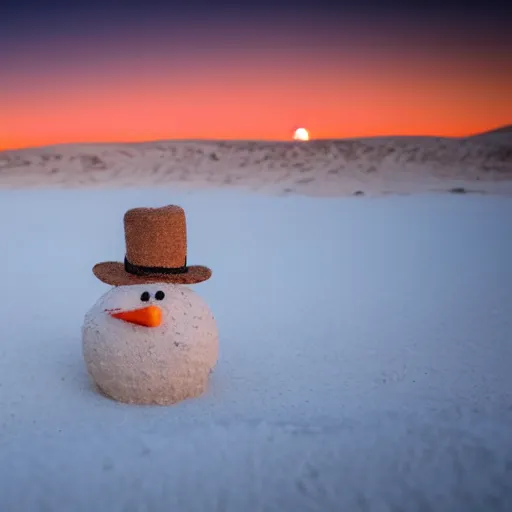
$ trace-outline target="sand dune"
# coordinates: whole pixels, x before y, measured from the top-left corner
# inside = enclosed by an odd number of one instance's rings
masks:
[[[476,142],[489,144],[502,145],[512,147],[512,125],[507,125],[496,129],[473,135],[469,139]]]
[[[296,193],[310,195],[335,195],[403,193],[438,191],[465,191],[512,194],[512,133],[505,129],[465,138],[415,137],[400,136],[334,140],[315,140],[307,142],[221,141],[162,141],[139,143],[62,145],[0,152],[0,188],[36,187],[70,187],[182,185],[198,187],[213,186],[236,186],[275,193]]]

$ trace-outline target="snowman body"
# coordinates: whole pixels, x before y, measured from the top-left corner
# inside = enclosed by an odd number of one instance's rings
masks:
[[[86,315],[82,329],[82,341],[83,355],[90,375],[98,387],[105,395],[122,402],[129,403],[166,405],[201,395],[207,388],[209,376],[218,359],[218,333],[215,319],[204,300],[188,287],[174,284],[151,283],[114,287],[102,296]]]

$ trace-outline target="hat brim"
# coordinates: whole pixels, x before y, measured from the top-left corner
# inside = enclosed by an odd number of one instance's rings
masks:
[[[208,280],[211,276],[212,272],[208,267],[202,266],[189,266],[187,273],[175,274],[154,274],[150,276],[142,276],[131,274],[126,271],[123,263],[119,262],[104,262],[96,264],[93,268],[94,275],[101,281],[112,286],[120,286],[155,283],[168,283],[188,285],[195,284]]]

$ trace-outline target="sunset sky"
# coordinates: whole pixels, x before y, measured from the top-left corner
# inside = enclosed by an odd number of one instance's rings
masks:
[[[512,123],[511,85],[512,81],[512,9],[492,0],[461,7],[450,1],[426,3],[426,7],[407,7],[409,2],[366,1],[254,2],[238,8],[236,2],[201,1],[121,3],[67,2],[39,2],[9,1],[0,10],[0,149],[73,142],[135,141],[158,139],[291,139],[296,126],[306,126],[313,138],[337,138],[389,134],[464,135]]]

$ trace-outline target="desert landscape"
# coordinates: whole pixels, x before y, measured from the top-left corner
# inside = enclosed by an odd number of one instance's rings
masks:
[[[118,187],[149,186],[238,187],[275,194],[295,194],[318,196],[378,195],[394,193],[463,192],[506,194],[512,193],[512,127],[508,126],[496,130],[463,138],[397,136],[338,140],[314,140],[303,142],[224,141],[163,141],[142,143],[65,145],[0,152],[0,188],[34,187]]]

